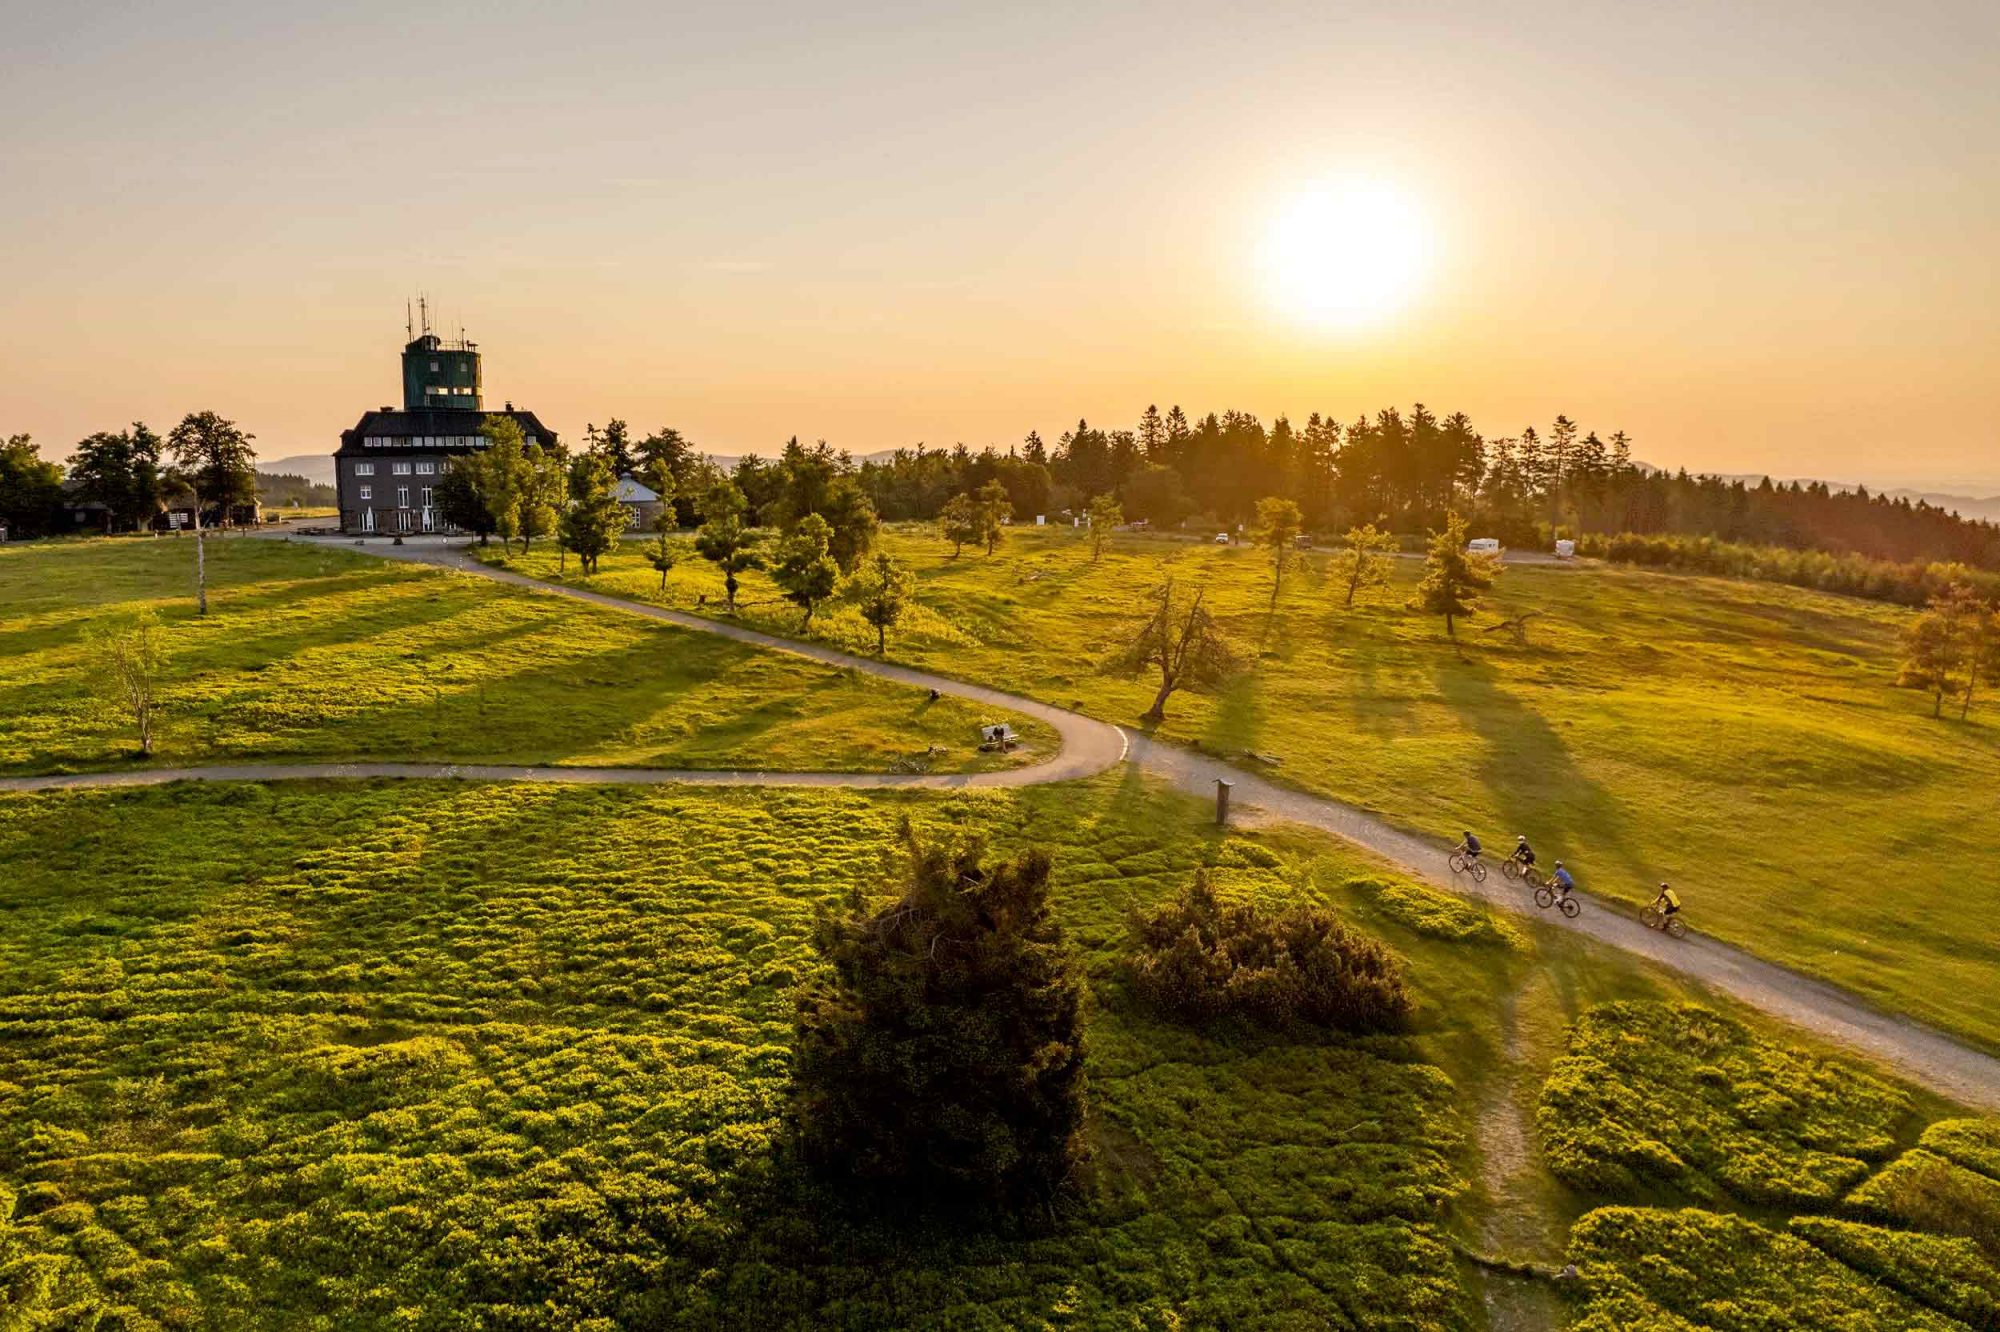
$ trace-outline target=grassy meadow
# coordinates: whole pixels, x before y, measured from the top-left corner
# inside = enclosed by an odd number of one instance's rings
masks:
[[[1015,527],[992,558],[972,550],[957,558],[926,529],[890,531],[885,546],[919,573],[922,605],[889,643],[890,657],[1133,723],[1151,700],[1152,682],[1103,671],[1138,617],[1141,593],[1168,575],[1203,588],[1254,668],[1215,695],[1177,694],[1159,735],[1236,757],[1251,752],[1278,761],[1260,772],[1353,802],[1443,840],[1470,826],[1498,846],[1527,833],[1547,860],[1562,857],[1589,891],[1636,904],[1664,878],[1680,887],[1693,925],[2000,1049],[2000,936],[1986,925],[2000,899],[1987,872],[1984,795],[2000,784],[2000,722],[1976,707],[1969,723],[1931,720],[1927,699],[1893,686],[1902,609],[1785,587],[1599,566],[1509,565],[1485,612],[1460,626],[1461,655],[1444,637],[1442,621],[1404,609],[1420,564],[1398,560],[1393,585],[1344,610],[1317,554],[1293,571],[1274,615],[1267,557],[1252,549],[1120,535],[1095,565],[1080,534]],[[721,580],[688,549],[664,590],[633,541],[590,582],[605,591],[715,612]],[[751,574],[742,617],[763,628],[796,633],[799,618],[763,575]],[[850,606],[815,619],[814,637],[872,651],[873,634]],[[495,546],[485,556],[554,578],[554,552],[504,555]],[[1526,646],[1488,628],[1531,611]]]
[[[1479,1245],[1498,1195],[1484,1121],[1496,1069],[1523,1049],[1554,1057],[1566,1017],[1599,1000],[1679,999],[1680,990],[1539,922],[1520,927],[1388,874],[1335,841],[1290,830],[1218,834],[1194,802],[1122,772],[1064,786],[953,794],[307,783],[0,796],[0,1274],[0,1308],[51,1322],[113,1312],[132,1325],[777,1326],[1468,1328],[1482,1326],[1477,1273],[1452,1253],[1454,1234]],[[880,886],[906,815],[930,835],[978,833],[1000,852],[1033,843],[1056,856],[1056,910],[1087,970],[1093,1164],[1081,1196],[1049,1225],[973,1230],[864,1212],[798,1174],[783,1125],[792,986],[819,963],[807,943],[815,911]],[[1407,956],[1420,1006],[1411,1036],[1310,1039],[1163,1024],[1134,1007],[1120,978],[1128,911],[1172,895],[1205,863],[1224,895],[1328,902]],[[1544,1259],[1559,1253],[1559,1225],[1538,1241]]]
[[[1007,757],[978,753],[976,727],[992,710],[778,654],[454,573],[278,541],[225,536],[208,542],[211,614],[194,613],[191,541],[125,539],[0,546],[0,773],[70,771],[128,764],[135,744],[128,720],[95,693],[89,632],[150,608],[163,624],[169,654],[155,764],[366,759],[834,770],[955,772],[1029,761],[1054,749],[1054,732],[1019,717],[1008,718],[1029,743]]]

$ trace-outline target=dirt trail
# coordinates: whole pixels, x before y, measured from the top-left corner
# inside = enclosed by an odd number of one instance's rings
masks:
[[[444,540],[416,538],[399,548],[377,540],[359,548],[366,554],[427,563],[793,654],[1024,713],[1053,725],[1063,740],[1061,753],[1038,765],[1004,772],[922,777],[881,774],[660,772],[638,769],[519,768],[465,765],[334,764],[163,769],[39,778],[0,779],[0,791],[159,783],[184,779],[253,780],[298,777],[424,776],[587,783],[660,781],[710,785],[774,784],[871,788],[1017,786],[1087,776],[1126,760],[1192,794],[1210,798],[1221,779],[1232,783],[1232,802],[1341,837],[1375,852],[1420,879],[1527,915],[1535,910],[1526,894],[1496,873],[1482,885],[1452,876],[1443,864],[1447,843],[1419,838],[1353,806],[1292,790],[1210,756],[1123,732],[1119,727],[1018,695],[679,612],[542,581],[481,564]],[[1964,1104],[2000,1111],[2000,1060],[1922,1024],[1881,1011],[1837,988],[1698,934],[1679,941],[1641,926],[1628,909],[1581,895],[1583,915],[1566,926],[1673,970],[1832,1043],[1853,1048]]]
[[[1545,982],[1532,979],[1522,991],[1508,994],[1500,1016],[1504,1042],[1495,1073],[1474,1111],[1482,1204],[1475,1225],[1476,1246],[1482,1253],[1505,1260],[1551,1266],[1557,1265],[1563,1240],[1561,1223],[1534,1194],[1535,1154],[1532,1117],[1535,1087],[1522,1076],[1536,1062],[1519,1017],[1523,1003],[1533,1004]],[[1547,1283],[1482,1267],[1479,1276],[1491,1332],[1542,1332],[1562,1325],[1556,1299]]]

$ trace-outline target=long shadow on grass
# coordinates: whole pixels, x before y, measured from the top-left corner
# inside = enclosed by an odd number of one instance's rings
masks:
[[[1584,867],[1592,863],[1620,874],[1640,873],[1644,860],[1630,841],[1629,819],[1613,794],[1579,770],[1558,730],[1534,708],[1500,686],[1494,669],[1476,658],[1462,662],[1439,658],[1433,670],[1441,698],[1457,713],[1466,728],[1484,740],[1487,753],[1471,777],[1483,786],[1508,826],[1489,830],[1488,842],[1502,855],[1515,834],[1525,834],[1535,846],[1545,869],[1560,857],[1588,884]]]

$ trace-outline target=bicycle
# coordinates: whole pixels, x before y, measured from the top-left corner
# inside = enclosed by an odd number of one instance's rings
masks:
[[[1487,869],[1482,859],[1465,851],[1462,846],[1453,850],[1448,857],[1448,865],[1455,874],[1469,873],[1476,883],[1483,883],[1487,876]]]
[[[1523,863],[1518,858],[1510,857],[1502,863],[1502,873],[1508,880],[1521,880],[1528,886],[1533,887],[1543,885],[1547,881],[1534,866]]]
[[[1678,913],[1668,914],[1655,904],[1641,908],[1640,921],[1649,928],[1664,931],[1676,939],[1685,938],[1688,926]]]
[[[1563,916],[1574,919],[1580,912],[1580,904],[1569,894],[1559,894],[1553,886],[1545,882],[1536,888],[1534,895],[1535,904],[1540,908],[1547,909],[1552,905],[1558,905]]]

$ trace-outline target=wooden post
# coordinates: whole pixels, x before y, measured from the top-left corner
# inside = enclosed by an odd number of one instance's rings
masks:
[[[1225,779],[1216,779],[1216,822],[1218,826],[1226,826],[1228,820],[1230,797],[1232,783]]]

